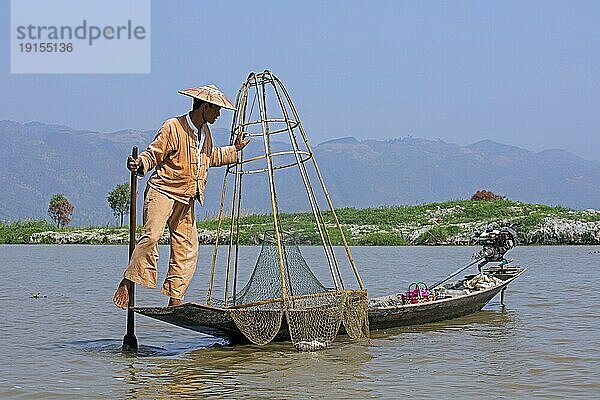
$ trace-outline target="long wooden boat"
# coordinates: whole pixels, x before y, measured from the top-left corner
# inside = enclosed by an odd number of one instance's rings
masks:
[[[505,290],[507,286],[525,272],[525,268],[514,266],[507,265],[487,268],[482,272],[486,275],[498,279],[498,283],[490,287],[479,290],[469,290],[464,287],[465,282],[475,276],[468,276],[463,279],[442,285],[445,295],[441,298],[427,302],[412,304],[402,304],[401,294],[395,294],[369,299],[368,313],[370,330],[375,331],[399,326],[416,325],[452,319],[468,315],[479,311],[494,297]],[[226,339],[231,343],[244,343],[249,342],[239,330],[233,320],[225,309],[194,302],[190,302],[177,307],[140,307],[134,308],[134,312],[168,323],[202,333]],[[274,340],[279,341],[289,340],[288,328],[284,318],[281,328]],[[346,334],[342,324],[339,334]]]

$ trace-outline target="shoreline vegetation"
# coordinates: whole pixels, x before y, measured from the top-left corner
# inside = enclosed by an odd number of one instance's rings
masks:
[[[343,208],[335,210],[350,246],[465,245],[475,244],[472,237],[474,232],[505,226],[515,229],[518,234],[518,245],[587,245],[600,244],[600,210],[579,210],[539,204],[530,204],[503,199],[491,201],[460,200],[419,205],[372,208],[365,209]],[[25,220],[8,223],[0,222],[0,244],[128,244],[128,227],[70,227],[58,228],[45,220]],[[295,236],[300,245],[316,245],[320,243],[320,237],[310,212],[281,214],[281,223],[285,230]],[[243,216],[240,220],[239,244],[244,245],[258,245],[265,231],[272,229],[272,217],[268,214]],[[214,244],[218,220],[210,218],[197,222],[200,244]],[[341,238],[337,230],[331,212],[324,212],[327,229],[334,245],[342,245]],[[221,223],[220,243],[228,243],[231,222],[228,218]],[[168,234],[165,230],[161,243],[168,244]]]

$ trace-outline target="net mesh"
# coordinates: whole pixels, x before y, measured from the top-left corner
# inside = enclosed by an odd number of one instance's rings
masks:
[[[233,305],[249,304],[274,299],[282,299],[282,283],[278,252],[273,231],[268,231],[264,235],[260,254],[252,274],[247,283],[232,299]],[[299,296],[326,292],[327,290],[312,272],[302,256],[298,247],[292,235],[282,232],[281,236],[282,248],[282,256],[285,267],[285,283],[288,296]]]
[[[265,344],[274,339],[281,327],[283,317],[285,313],[291,340],[298,350],[314,351],[326,347],[333,342],[343,321],[345,329],[352,338],[361,338],[368,337],[368,323],[366,291],[328,290],[312,272],[303,257],[292,235],[285,233],[280,233],[283,265],[284,283],[279,265],[279,257],[277,245],[273,231],[267,231],[255,267],[246,285],[224,304],[239,330],[251,341],[256,344]],[[283,282],[286,288],[286,297],[283,296]]]
[[[345,330],[350,337],[354,339],[369,339],[368,305],[367,292],[362,290],[358,290],[347,293],[343,316],[343,322]]]
[[[228,310],[229,314],[242,334],[252,342],[261,345],[266,344],[275,338],[280,329],[283,315],[283,310],[281,301],[271,303],[234,308]]]
[[[289,329],[290,337],[296,349],[303,351],[313,351],[325,348],[333,342],[339,330],[343,315],[343,310],[345,295],[342,291],[332,293],[323,293],[314,297],[289,299],[286,314]]]

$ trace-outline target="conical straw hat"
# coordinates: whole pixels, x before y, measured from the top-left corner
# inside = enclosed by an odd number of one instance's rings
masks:
[[[196,87],[179,90],[178,93],[211,103],[227,109],[235,110],[235,107],[215,85],[208,85],[206,86]]]

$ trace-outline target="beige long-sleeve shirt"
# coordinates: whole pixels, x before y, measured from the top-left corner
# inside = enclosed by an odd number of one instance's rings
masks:
[[[209,129],[206,123],[201,127],[204,134],[201,149],[200,145],[200,132],[196,130],[186,114],[166,121],[159,130],[156,136],[148,148],[139,155],[142,162],[143,175],[155,168],[154,172],[148,182],[149,186],[179,202],[188,204],[190,199],[196,197],[203,205],[206,180],[209,167],[220,166],[237,162],[237,154],[235,146],[214,147]]]

